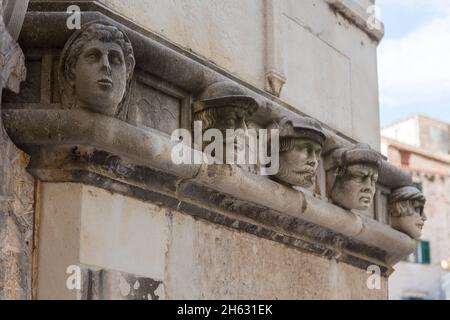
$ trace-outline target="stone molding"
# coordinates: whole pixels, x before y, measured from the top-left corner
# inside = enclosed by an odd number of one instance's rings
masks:
[[[380,27],[379,29],[375,28],[370,28],[367,22],[371,18],[367,10],[360,5],[354,0],[325,0],[329,5],[340,13],[348,19],[375,41],[380,42],[384,35],[384,26],[382,22],[377,20],[375,21]]]
[[[283,86],[286,84],[287,80],[284,70],[283,59],[283,53],[284,49],[281,39],[283,32],[283,25],[281,19],[281,15],[280,2],[273,0],[265,0],[264,5],[265,12],[266,52],[266,84],[265,82],[266,91],[280,98],[280,96]]]
[[[156,202],[207,220],[242,230],[308,251],[364,268],[371,264],[377,264],[384,267],[384,274],[390,274],[392,265],[414,250],[416,242],[404,234],[374,220],[343,209],[307,193],[284,186],[264,177],[248,173],[235,166],[176,165],[171,162],[171,148],[174,144],[169,138],[156,131],[140,129],[114,118],[79,110],[23,110],[7,110],[3,113],[7,129],[13,140],[31,156],[29,171],[43,181],[54,182],[79,182],[93,185],[144,200]],[[335,239],[340,239],[340,246],[336,248]]]

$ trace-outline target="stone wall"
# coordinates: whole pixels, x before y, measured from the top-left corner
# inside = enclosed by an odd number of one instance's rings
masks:
[[[381,290],[369,290],[366,285],[368,276],[366,271],[332,260],[302,252],[291,247],[251,235],[246,232],[224,227],[154,204],[147,204],[137,200],[108,192],[98,188],[79,184],[64,184],[44,183],[42,187],[41,243],[39,265],[38,299],[77,298],[77,292],[68,290],[66,286],[66,268],[70,265],[94,266],[94,270],[119,270],[121,275],[137,275],[126,281],[131,287],[139,280],[153,281],[156,285],[141,293],[145,299],[359,299],[384,299],[387,294],[387,280],[383,277]],[[129,299],[130,291],[124,290],[123,295],[119,290],[114,298]],[[100,290],[96,297],[106,294]],[[91,278],[84,278],[89,283]]]

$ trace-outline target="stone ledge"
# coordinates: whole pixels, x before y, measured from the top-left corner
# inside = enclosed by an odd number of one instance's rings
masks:
[[[353,0],[325,0],[331,7],[339,12],[367,34],[373,39],[378,42],[380,42],[384,35],[384,26],[382,22],[377,20],[375,21],[380,24],[380,29],[372,28],[368,26],[367,22],[370,18],[370,14],[360,5]]]
[[[247,173],[234,166],[175,165],[171,160],[171,149],[174,144],[167,136],[152,130],[143,130],[116,119],[80,110],[34,110],[21,109],[3,111],[5,126],[13,141],[31,155],[30,171],[41,180],[55,182],[83,182],[144,200],[160,203],[194,216],[247,232],[363,268],[371,264],[377,264],[383,267],[384,273],[388,274],[395,263],[415,250],[416,242],[404,234],[376,221],[342,209],[308,194],[283,186],[264,177]]]

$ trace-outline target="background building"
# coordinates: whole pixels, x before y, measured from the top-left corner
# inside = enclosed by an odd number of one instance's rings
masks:
[[[390,278],[389,289],[389,295],[391,299],[440,299],[445,298],[445,286],[447,290],[447,298],[450,298],[448,294],[448,273],[443,269],[448,267],[450,259],[450,125],[446,123],[420,115],[416,115],[387,127],[382,130],[382,151],[393,164],[408,169],[412,173],[415,184],[424,192],[427,199],[425,210],[428,220],[424,227],[422,240],[419,244],[416,253],[412,255],[395,267],[396,271]]]

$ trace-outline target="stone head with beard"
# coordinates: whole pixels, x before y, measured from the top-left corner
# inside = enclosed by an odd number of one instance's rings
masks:
[[[284,118],[280,120],[276,126],[279,130],[280,138],[279,171],[273,178],[283,184],[311,189],[315,186],[317,171],[323,147],[326,137],[319,122],[311,118],[302,117],[292,119]]]

